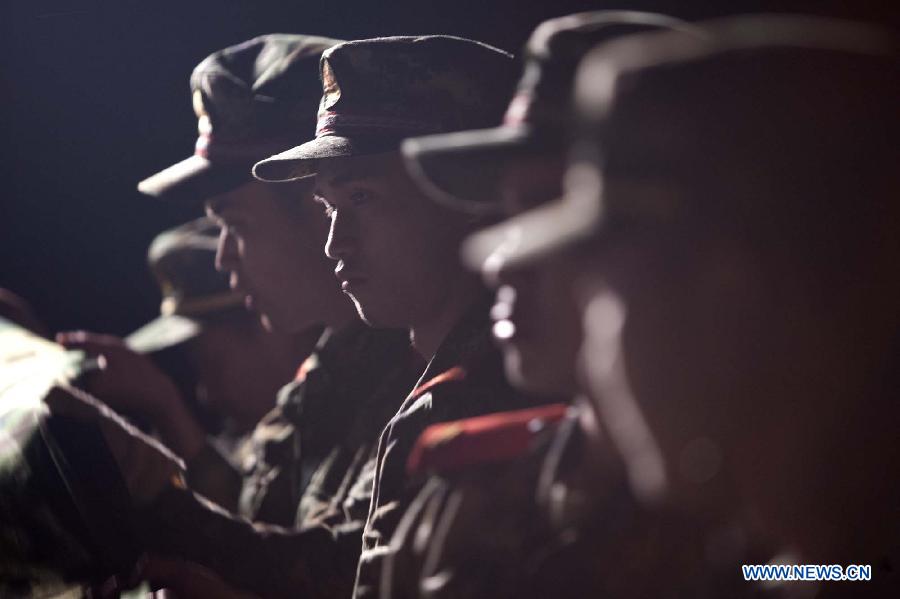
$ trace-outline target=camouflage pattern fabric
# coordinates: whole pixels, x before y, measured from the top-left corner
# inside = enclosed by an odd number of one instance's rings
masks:
[[[316,350],[301,366],[297,379],[280,391],[276,408],[264,418],[252,435],[243,466],[245,475],[239,512],[247,518],[289,526],[304,526],[339,511],[383,426],[396,411],[403,396],[414,383],[419,360],[413,351],[406,331],[372,329],[358,321],[344,330],[324,335]]]
[[[292,530],[236,517],[189,490],[171,488],[145,516],[145,534],[150,552],[184,559],[210,568],[231,585],[269,596],[345,597],[350,595],[359,557],[361,532],[368,511],[374,474],[374,445],[379,433],[413,385],[423,362],[412,351],[406,331],[373,330],[360,323],[328,337],[300,370],[298,380],[281,393],[277,409],[254,434],[256,452],[250,460],[253,467],[244,488],[245,510],[264,517],[274,508],[284,510],[278,515],[294,525]],[[300,488],[311,461],[316,464],[305,489]]]
[[[423,374],[417,387],[406,399],[397,414],[383,431],[379,440],[372,500],[363,536],[363,544],[354,592],[355,597],[377,596],[383,560],[390,550],[388,545],[400,518],[419,490],[421,482],[410,480],[406,474],[406,463],[417,439],[428,426],[437,423],[527,406],[540,400],[524,397],[510,387],[504,375],[500,354],[491,338],[488,317],[488,301],[478,301],[460,321],[443,342]]]
[[[50,596],[59,593],[80,596],[80,587],[102,582],[111,575],[130,572],[139,553],[131,523],[131,504],[128,492],[101,434],[95,425],[50,413],[41,401],[57,380],[77,368],[79,356],[31,334],[0,318],[0,482],[0,597]]]

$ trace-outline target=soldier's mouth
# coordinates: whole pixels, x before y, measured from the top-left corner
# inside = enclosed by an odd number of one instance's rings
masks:
[[[365,278],[359,275],[357,271],[348,268],[344,262],[340,262],[335,269],[335,275],[341,282],[341,289],[345,292],[350,292],[353,287],[357,287],[365,282]]]

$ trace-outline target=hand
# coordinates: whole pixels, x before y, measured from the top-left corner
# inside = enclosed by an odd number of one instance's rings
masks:
[[[180,460],[167,449],[126,422],[119,416],[97,399],[76,388],[56,384],[44,398],[44,403],[48,408],[51,415],[68,417],[97,425],[121,473],[132,500],[139,506],[150,505],[167,486],[180,479],[184,467]]]
[[[133,351],[127,347],[122,339],[114,336],[79,331],[58,333],[55,340],[68,349],[83,350],[88,357],[97,359],[98,369],[87,373],[78,381],[78,385],[116,410],[147,417],[152,420],[168,411],[172,404],[182,401],[174,382],[147,357]]]
[[[132,351],[119,337],[83,332],[59,333],[56,338],[58,343],[69,349],[83,350],[88,356],[97,358],[99,369],[85,374],[77,381],[77,385],[118,411],[146,418],[159,433],[165,443],[185,459],[191,459],[201,450],[205,441],[205,433],[190,413],[173,381],[147,357]]]

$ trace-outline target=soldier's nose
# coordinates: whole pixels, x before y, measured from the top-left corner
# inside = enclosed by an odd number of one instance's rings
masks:
[[[340,214],[340,211],[335,210],[332,214],[328,237],[325,248],[325,252],[326,256],[334,260],[342,260],[346,258],[350,255],[355,244],[355,227],[351,217]]]

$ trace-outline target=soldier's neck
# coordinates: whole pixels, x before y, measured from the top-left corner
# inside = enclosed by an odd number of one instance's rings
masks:
[[[464,279],[460,284],[454,286],[450,296],[427,318],[410,326],[410,339],[415,350],[427,361],[431,360],[446,337],[470,308],[482,291],[477,280]]]
[[[341,299],[333,304],[333,312],[329,314],[325,320],[325,326],[334,330],[338,330],[354,323],[358,322],[360,318],[358,313],[352,302],[344,295]]]

